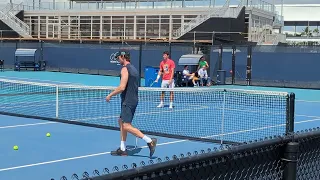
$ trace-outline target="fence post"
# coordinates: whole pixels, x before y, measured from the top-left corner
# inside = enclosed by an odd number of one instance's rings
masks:
[[[217,70],[222,70],[222,59],[223,47],[221,44],[219,47],[219,56],[218,54],[219,58],[218,56],[219,62],[219,69]]]
[[[142,72],[142,66],[141,68],[142,64],[142,42],[140,42],[139,47],[139,68],[138,66],[139,72],[139,79],[138,86],[141,87],[141,83],[142,75],[141,70]]]
[[[299,148],[299,143],[295,142],[289,142],[286,147],[285,149],[283,161],[285,161],[285,165],[283,175],[283,179],[286,180],[296,180],[297,168],[297,164]]]
[[[232,71],[231,69],[232,73],[231,72],[232,76],[232,84],[236,83],[235,82],[235,70],[236,72],[235,65],[235,61],[236,55],[235,57],[236,51],[236,47],[237,46],[233,45],[232,50]]]
[[[247,63],[246,78],[247,85],[251,85],[252,68],[252,47],[250,44],[248,47]]]
[[[169,50],[170,58],[172,58],[172,45],[170,41],[169,43]]]

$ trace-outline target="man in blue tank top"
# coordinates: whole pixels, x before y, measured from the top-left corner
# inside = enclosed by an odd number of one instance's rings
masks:
[[[154,138],[150,138],[142,133],[140,130],[132,126],[132,121],[134,117],[135,111],[138,104],[138,82],[140,81],[139,74],[137,70],[130,62],[130,56],[129,52],[125,51],[117,52],[116,58],[118,58],[120,64],[123,66],[121,70],[121,78],[120,85],[112,92],[106,97],[107,102],[110,102],[111,97],[121,93],[121,114],[119,120],[118,120],[120,128],[121,136],[121,142],[120,147],[116,151],[112,151],[111,154],[114,155],[126,156],[127,154],[125,143],[127,136],[127,132],[128,132],[146,141],[147,144],[150,150],[150,158],[154,154],[156,146],[157,140]]]

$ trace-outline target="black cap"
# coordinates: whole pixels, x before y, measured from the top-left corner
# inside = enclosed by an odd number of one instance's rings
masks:
[[[115,58],[117,58],[122,55],[123,56],[126,58],[130,58],[130,52],[129,51],[121,50],[115,53]]]

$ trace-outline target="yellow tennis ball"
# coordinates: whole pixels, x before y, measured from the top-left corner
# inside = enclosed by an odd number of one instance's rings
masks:
[[[46,136],[49,137],[52,135],[49,133],[47,133]]]
[[[14,150],[18,150],[18,146],[16,144],[13,148]]]

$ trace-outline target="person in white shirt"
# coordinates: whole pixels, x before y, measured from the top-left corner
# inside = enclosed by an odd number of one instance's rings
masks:
[[[189,80],[187,81],[192,80],[192,82],[194,85],[195,86],[196,86],[196,82],[194,82],[200,79],[194,75],[196,74],[194,73],[190,73],[190,71],[188,69],[188,65],[185,65],[184,68],[183,73],[183,77],[187,79]]]
[[[203,66],[203,67],[199,69],[198,74],[200,79],[200,83],[202,87],[205,83],[205,85],[208,83],[209,79],[207,71],[207,67],[205,66]]]

